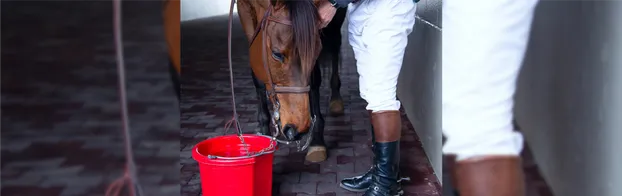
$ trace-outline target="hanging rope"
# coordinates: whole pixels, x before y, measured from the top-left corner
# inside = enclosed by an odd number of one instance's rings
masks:
[[[113,23],[117,64],[118,78],[118,84],[119,96],[121,107],[122,128],[124,136],[125,152],[126,161],[125,170],[123,176],[113,181],[107,189],[105,195],[108,196],[119,196],[124,185],[127,184],[131,196],[144,195],[141,187],[138,181],[132,148],[131,138],[129,126],[126,86],[125,69],[122,39],[122,25],[121,20],[122,13],[121,0],[113,0]]]

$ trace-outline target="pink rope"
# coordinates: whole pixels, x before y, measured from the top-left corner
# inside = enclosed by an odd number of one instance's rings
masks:
[[[125,67],[123,54],[122,31],[121,17],[122,13],[121,0],[113,0],[113,25],[114,31],[116,56],[117,60],[119,98],[121,105],[122,130],[123,130],[126,164],[123,176],[113,181],[107,189],[105,195],[108,196],[119,196],[125,183],[128,187],[131,196],[142,195],[142,190],[138,182],[136,173],[130,133],[126,92]]]

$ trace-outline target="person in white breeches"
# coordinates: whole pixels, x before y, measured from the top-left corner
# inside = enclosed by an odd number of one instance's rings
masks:
[[[526,49],[534,10],[538,0],[484,0],[478,1],[456,0],[445,0],[442,5],[442,129],[447,140],[443,147],[444,154],[455,156],[454,185],[461,196],[524,196],[524,180],[521,163],[520,154],[523,148],[523,136],[514,130],[512,122],[513,118],[514,95],[516,87],[516,82]]]
[[[378,196],[401,195],[403,192],[399,186],[398,180],[399,158],[399,143],[401,132],[400,102],[396,98],[397,81],[402,65],[409,34],[413,31],[415,22],[416,2],[412,0],[362,0],[353,2],[346,0],[341,1],[333,1],[333,5],[344,7],[348,5],[348,36],[350,44],[354,51],[359,79],[360,95],[368,104],[366,108],[370,114],[372,125],[372,134],[374,142],[372,146],[375,157],[372,169],[363,175],[342,180],[340,186],[348,190],[358,192],[365,192],[363,196]]]

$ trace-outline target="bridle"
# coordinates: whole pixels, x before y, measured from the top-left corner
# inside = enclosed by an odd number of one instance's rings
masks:
[[[292,93],[296,94],[301,93],[308,93],[310,90],[310,86],[308,85],[304,87],[286,86],[280,86],[273,82],[272,77],[271,71],[267,61],[267,54],[266,49],[267,43],[265,27],[267,26],[269,22],[275,22],[284,25],[292,26],[291,20],[277,18],[271,15],[274,8],[271,4],[266,11],[261,21],[259,26],[255,29],[255,32],[251,40],[250,45],[254,43],[257,37],[261,31],[262,41],[262,53],[263,67],[266,72],[270,89],[266,89],[267,96],[273,103],[274,107],[277,120],[278,120],[278,110],[279,105],[278,98],[275,96],[280,93]]]
[[[275,129],[274,133],[272,133],[272,139],[284,144],[290,144],[293,142],[276,139],[281,132],[280,127],[280,112],[279,114],[280,105],[277,94],[296,94],[309,93],[310,89],[309,85],[303,87],[289,86],[280,86],[273,82],[270,68],[268,64],[266,48],[267,44],[266,33],[265,28],[269,22],[273,22],[290,26],[293,24],[290,20],[275,17],[271,14],[275,7],[271,4],[265,12],[250,41],[249,48],[254,42],[261,32],[262,40],[262,55],[263,67],[267,75],[268,81],[269,89],[266,89],[266,97],[272,102],[273,108],[271,121]],[[235,4],[235,0],[231,0],[228,29],[228,51],[229,65],[231,80],[232,96],[233,98],[234,118],[237,119],[237,113],[235,107],[235,100],[233,90],[233,84],[232,72],[233,66],[231,53],[232,49],[231,43],[232,35],[233,8]],[[299,151],[305,150],[309,145],[311,141],[311,135],[309,132],[303,146],[300,146],[300,140],[295,141]],[[311,119],[311,126],[309,130],[312,131],[314,127],[316,118],[314,115]],[[235,125],[239,127],[239,122]],[[238,133],[242,133],[239,129]]]

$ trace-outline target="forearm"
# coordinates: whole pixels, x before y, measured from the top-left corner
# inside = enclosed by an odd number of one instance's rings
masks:
[[[358,1],[360,0],[328,0],[334,7],[341,8],[345,8],[351,3],[353,3]],[[412,1],[416,3],[420,1],[421,0],[414,0]]]

